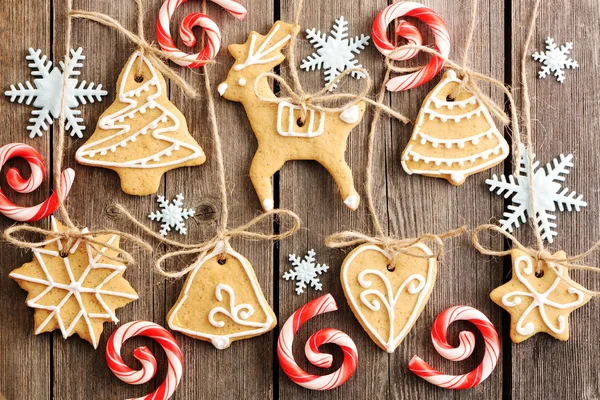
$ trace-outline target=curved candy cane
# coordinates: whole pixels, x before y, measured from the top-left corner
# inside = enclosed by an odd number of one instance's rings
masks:
[[[296,311],[285,323],[279,336],[277,348],[278,356],[281,367],[292,381],[305,388],[315,390],[329,390],[340,386],[352,376],[357,366],[358,356],[355,344],[349,336],[338,330],[330,328],[320,330],[313,334],[306,343],[305,350],[306,357],[313,365],[323,368],[331,368],[333,357],[329,354],[320,353],[318,349],[324,343],[334,343],[341,347],[344,354],[344,360],[342,366],[336,371],[331,374],[323,376],[313,375],[302,370],[296,363],[292,353],[292,348],[294,336],[300,326],[313,317],[320,314],[337,310],[337,306],[332,296],[328,294],[310,302]]]
[[[166,0],[163,4],[160,10],[157,22],[156,32],[158,41],[161,49],[174,55],[179,58],[189,59],[189,61],[179,60],[173,62],[185,67],[196,68],[202,66],[209,60],[213,60],[220,49],[221,39],[220,30],[214,21],[209,17],[201,13],[194,13],[190,14],[184,18],[180,26],[180,35],[185,45],[192,48],[196,43],[196,39],[192,31],[192,27],[199,26],[204,30],[207,36],[206,45],[200,53],[192,54],[188,54],[178,49],[173,40],[170,33],[170,19],[177,8],[189,0]],[[243,21],[248,11],[242,5],[232,0],[211,0],[222,7],[236,18]]]
[[[430,8],[416,2],[407,1],[395,3],[385,8],[377,15],[372,28],[372,34],[373,42],[380,52],[386,56],[390,55],[396,48],[389,40],[387,36],[387,27],[394,19],[405,16],[414,17],[424,22],[432,29],[435,39],[436,51],[445,57],[449,56],[450,46],[449,32],[444,22],[438,14]],[[404,91],[421,85],[432,79],[443,67],[444,61],[438,57],[432,57],[429,63],[420,70],[404,75],[394,77],[387,82],[386,86],[389,91]],[[405,38],[411,45],[422,45],[421,34],[415,35],[416,28],[406,21],[400,21],[396,34]],[[391,57],[395,60],[406,60],[415,56],[419,50],[409,49],[398,52]]]
[[[106,356],[107,363],[114,375],[124,382],[135,385],[144,384],[154,377],[157,367],[157,362],[151,351],[145,347],[139,347],[134,350],[134,357],[142,363],[142,369],[138,371],[133,370],[126,365],[120,355],[122,344],[128,339],[135,336],[144,336],[149,337],[157,341],[165,351],[169,364],[166,378],[155,392],[133,400],[165,400],[170,398],[175,391],[181,379],[183,366],[183,356],[180,348],[174,337],[163,327],[155,323],[144,321],[135,321],[123,325],[112,334],[107,343]]]
[[[26,160],[30,166],[31,172],[29,179],[24,179],[17,168],[10,168],[7,172],[6,177],[8,185],[14,190],[19,193],[29,193],[38,188],[43,181],[45,174],[45,165],[40,153],[30,146],[19,143],[14,143],[3,146],[0,150],[0,170],[8,160],[14,158],[22,158]],[[0,213],[16,221],[25,222],[33,222],[45,218],[53,213],[59,207],[59,200],[57,192],[54,192],[47,200],[42,203],[32,207],[20,207],[10,201],[0,188]],[[61,200],[64,200],[69,192],[73,182],[75,174],[73,170],[69,168],[62,172],[60,182],[60,186]]]
[[[500,341],[495,327],[484,314],[473,308],[465,306],[455,306],[444,311],[436,318],[432,330],[432,341],[437,352],[445,358],[454,361],[460,361],[470,357],[475,347],[475,335],[467,330],[459,333],[459,346],[455,348],[448,344],[446,336],[448,326],[454,321],[465,320],[474,324],[482,334],[485,342],[485,351],[483,359],[479,366],[471,372],[461,375],[446,375],[432,367],[418,356],[414,356],[409,363],[408,368],[414,373],[434,385],[449,389],[468,389],[476,386],[487,378],[495,368],[499,357],[500,349]]]

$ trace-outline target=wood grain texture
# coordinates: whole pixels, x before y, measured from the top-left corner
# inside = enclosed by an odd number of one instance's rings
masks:
[[[594,300],[571,316],[571,338],[566,344],[540,334],[516,346],[508,341],[508,315],[489,300],[489,292],[506,279],[506,260],[481,256],[471,247],[469,235],[448,241],[431,299],[409,335],[392,356],[380,350],[365,333],[348,307],[339,280],[340,265],[348,251],[326,249],[324,239],[334,232],[351,229],[367,233],[373,230],[364,201],[367,136],[374,110],[369,107],[361,124],[350,134],[346,156],[363,202],[357,212],[347,210],[330,175],[316,162],[288,162],[274,178],[276,203],[297,213],[303,221],[302,230],[282,243],[233,241],[233,247],[251,261],[265,295],[282,325],[297,308],[328,291],[335,297],[340,310],[312,319],[298,332],[294,353],[300,366],[315,374],[328,373],[307,363],[303,350],[306,339],[320,328],[331,327],[345,331],[358,345],[359,365],[355,375],[341,388],[325,392],[310,392],[292,383],[279,368],[275,351],[278,329],[254,339],[236,342],[226,351],[217,351],[210,344],[175,333],[185,355],[184,376],[174,399],[334,399],[569,398],[600,399],[599,377],[594,367],[600,348],[595,320],[600,306]],[[597,83],[600,8],[595,0],[585,0],[571,4],[543,4],[531,52],[543,49],[545,37],[574,42],[573,56],[582,67],[568,72],[565,84],[534,78],[539,64],[530,60],[527,64],[532,95],[535,151],[543,164],[561,153],[574,153],[576,164],[564,185],[582,194],[589,205],[579,213],[558,213],[559,236],[552,247],[575,255],[600,238],[600,192],[595,174],[600,168],[596,153],[600,149]],[[116,326],[107,324],[98,351],[77,337],[64,341],[59,333],[33,336],[32,311],[24,305],[26,294],[8,276],[9,271],[32,258],[30,254],[1,243],[4,264],[0,286],[0,399],[108,399],[137,397],[150,392],[164,379],[167,357],[153,341],[135,338],[123,346],[123,358],[135,367],[132,350],[141,343],[150,347],[159,360],[158,377],[144,386],[127,386],[111,374],[104,359],[105,343]],[[509,161],[488,171],[469,177],[464,185],[455,188],[444,180],[408,175],[401,168],[400,155],[413,129],[383,116],[378,123],[373,173],[376,208],[389,233],[408,238],[428,232],[440,233],[467,223],[471,227],[499,219],[507,203],[502,197],[490,195],[483,181],[493,173],[511,172]],[[245,21],[237,21],[210,0],[206,11],[220,26],[223,42],[216,64],[204,70],[173,67],[202,94],[199,99],[187,99],[177,87],[170,84],[170,99],[187,118],[189,131],[207,153],[207,162],[199,167],[176,169],[165,174],[159,193],[171,197],[183,192],[187,204],[199,212],[188,224],[190,233],[184,240],[193,243],[213,236],[220,210],[215,149],[209,126],[203,74],[208,72],[215,98],[217,84],[224,80],[233,62],[225,48],[227,44],[244,43],[250,30],[265,34],[277,18],[292,22],[297,0],[240,0],[251,9]],[[431,346],[430,327],[439,312],[455,304],[471,305],[483,311],[500,330],[504,351],[497,369],[481,386],[466,392],[443,391],[413,376],[406,367],[414,353],[444,372],[460,374],[473,368],[482,357],[482,347],[466,362],[454,363],[442,359]],[[65,0],[9,0],[0,13],[4,37],[0,67],[2,87],[32,78],[25,59],[27,47],[39,48],[58,63],[65,52]],[[520,94],[519,59],[530,18],[531,0],[480,0],[477,26],[470,55],[470,67],[514,86]],[[67,202],[72,218],[82,226],[137,232],[130,223],[105,211],[114,201],[125,205],[136,217],[152,226],[146,215],[156,208],[155,196],[135,197],[121,193],[118,177],[113,171],[77,165],[73,154],[84,141],[68,137],[64,166],[76,169],[76,180]],[[246,222],[260,212],[260,205],[247,173],[257,144],[241,105],[216,98],[218,123],[224,150],[231,228]],[[116,79],[134,47],[115,32],[89,21],[73,21],[72,47],[83,47],[86,58],[80,79],[102,83],[109,93],[102,102],[82,106],[87,138],[93,131],[99,115],[114,101]],[[184,280],[165,280],[152,271],[153,256],[124,243],[139,262],[124,274],[141,296],[139,300],[116,312],[122,322],[143,318],[166,326],[165,316],[178,297]],[[337,16],[347,17],[351,36],[370,32],[374,15],[390,2],[385,0],[306,0],[301,29],[316,28],[327,33]],[[50,154],[56,139],[51,133],[30,141],[25,130],[32,107],[14,104],[3,98],[0,107],[6,121],[0,145],[18,141],[34,145],[51,164]],[[283,272],[291,268],[288,254],[304,255],[310,248],[316,250],[318,261],[331,267],[322,277],[323,293],[308,289],[304,295],[296,295],[294,283],[282,280]],[[453,47],[451,59],[460,60],[467,32],[471,1],[422,0],[439,13],[449,26]],[[107,13],[135,32],[135,3],[129,0],[74,0],[74,8]],[[414,120],[426,94],[437,84],[437,80],[405,93],[388,94],[385,102]],[[383,59],[372,44],[357,57],[373,77],[375,95],[384,73]],[[0,178],[0,186],[19,204],[36,205],[51,192],[49,179],[31,195],[16,195]],[[155,40],[155,20],[163,0],[144,0],[146,39]],[[304,88],[312,92],[323,86],[323,71],[299,72]],[[175,13],[171,26],[174,39],[183,16],[203,8],[200,1],[190,1]],[[600,278],[588,273],[573,272],[574,278],[588,288],[600,288]],[[297,62],[314,51],[301,32],[297,47]],[[183,269],[194,258],[184,257],[168,261],[168,270]],[[338,91],[356,92],[364,82],[348,79]],[[467,323],[458,323],[450,329],[450,341],[454,343],[459,329],[474,329]],[[322,348],[335,354],[334,368],[339,367],[343,354],[333,345]],[[517,232],[524,243],[534,243],[527,226]],[[504,244],[499,237],[485,238],[485,244],[501,249]],[[483,87],[497,102],[505,101],[499,90]],[[423,24],[418,24],[430,44],[431,34]],[[0,230],[13,223],[2,216]],[[427,62],[425,55],[407,65]],[[160,254],[165,247],[152,242]],[[285,63],[280,72],[289,77]]]

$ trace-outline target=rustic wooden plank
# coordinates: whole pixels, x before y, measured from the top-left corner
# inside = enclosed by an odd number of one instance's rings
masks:
[[[560,154],[572,153],[575,157],[572,173],[567,176],[563,186],[582,194],[589,205],[579,213],[557,212],[558,236],[549,248],[553,250],[563,249],[571,256],[587,249],[600,237],[598,222],[600,196],[596,174],[600,167],[596,153],[600,145],[596,132],[600,115],[597,105],[598,49],[594,44],[598,38],[599,4],[593,0],[574,3],[563,3],[559,8],[543,1],[535,32],[528,54],[544,50],[546,37],[553,37],[559,44],[574,42],[572,57],[581,65],[580,69],[567,71],[565,83],[561,85],[551,77],[541,80],[536,78],[539,64],[530,59],[526,64],[532,101],[533,141],[538,160],[544,165]],[[570,319],[570,339],[565,344],[547,335],[540,334],[512,347],[513,368],[512,381],[513,399],[521,399],[542,396],[548,398],[599,398],[600,392],[597,374],[593,367],[599,351],[598,330],[595,320],[600,310],[599,302],[593,299],[587,305],[573,313]],[[512,1],[513,57],[512,81],[516,88],[520,88],[520,59],[531,18],[530,1]],[[574,271],[570,274],[584,286],[596,290],[600,285],[600,279],[593,274]],[[528,226],[519,229],[519,238],[527,244],[536,244]],[[593,256],[588,263],[595,265],[597,258]]]
[[[49,400],[51,383],[51,337],[47,335],[34,336],[33,319],[33,311],[25,305],[26,293],[7,276],[11,270],[32,259],[31,253],[19,250],[3,242],[0,247],[4,259],[0,283],[0,329],[0,398],[13,399],[30,397]],[[50,21],[48,17],[51,5],[51,1],[19,1],[19,7],[7,6],[0,11],[0,20],[4,21],[5,28],[1,30],[6,37],[0,70],[3,91],[8,90],[10,85],[32,80],[31,71],[27,65],[28,48],[41,49],[44,54],[50,56]],[[47,133],[41,138],[30,139],[26,129],[33,107],[10,102],[3,94],[0,103],[0,111],[4,117],[4,125],[1,135],[0,146],[16,142],[26,143],[38,150],[51,170],[51,162],[49,151],[51,134]],[[26,206],[37,204],[47,198],[50,188],[50,180],[48,176],[43,184],[34,193],[23,195],[17,194],[8,187],[2,178],[2,190],[17,204]],[[29,169],[26,163],[20,160],[9,164],[18,168],[26,174]],[[3,216],[0,219],[0,230],[4,230],[15,222]],[[37,226],[46,227],[48,222],[42,220]],[[29,13],[30,9],[37,9],[35,13]],[[3,175],[9,169],[3,168]]]
[[[70,195],[69,210],[72,217],[79,225],[92,228],[112,228],[139,234],[130,223],[121,218],[107,217],[106,207],[115,202],[123,204],[137,217],[143,219],[155,206],[155,196],[137,197],[126,195],[121,191],[118,175],[110,170],[78,165],[74,157],[76,149],[93,133],[99,115],[115,100],[116,79],[134,47],[116,32],[92,22],[77,20],[73,21],[72,48],[83,47],[86,58],[80,78],[101,83],[110,93],[101,103],[88,104],[82,108],[87,128],[83,141],[67,137],[66,144],[68,148],[63,162],[65,166],[75,168],[77,177]],[[96,398],[127,398],[144,395],[153,390],[153,385],[129,386],[115,378],[106,365],[104,351],[108,337],[116,327],[108,324],[96,351],[87,343],[75,337],[65,341],[56,332],[54,338],[54,398],[68,399],[85,398],[92,392]],[[140,295],[139,300],[116,312],[122,323],[138,319],[153,320],[153,295],[156,289],[156,278],[151,269],[151,256],[125,242],[124,247],[132,252],[138,264],[127,269],[125,276]],[[136,31],[136,11],[134,2],[101,2],[85,0],[75,0],[73,8],[105,13],[115,18],[129,29]],[[55,0],[54,5],[54,59],[59,62],[65,53],[65,1]],[[144,1],[147,17],[145,23],[147,37],[153,38],[156,11],[162,2],[158,0]],[[132,349],[143,342],[156,351],[153,341],[133,339],[127,343],[123,350],[124,357],[133,366]]]
[[[408,372],[407,365],[412,356],[417,354],[440,370],[452,374],[461,374],[474,368],[480,361],[483,354],[480,338],[477,354],[465,361],[457,363],[447,361],[437,354],[431,343],[431,326],[440,312],[453,305],[467,305],[475,307],[488,316],[499,330],[501,326],[501,310],[490,301],[489,292],[502,282],[503,261],[482,256],[470,245],[470,234],[448,241],[444,257],[438,269],[437,283],[429,302],[410,334],[390,359],[390,391],[393,398],[421,398],[442,399],[458,397],[463,398],[500,398],[502,394],[502,358],[497,369],[483,384],[472,390],[458,393],[437,388]],[[444,180],[415,175],[409,176],[402,170],[400,156],[410,137],[413,127],[392,122],[392,133],[379,142],[378,154],[385,154],[387,166],[388,218],[390,232],[399,236],[414,237],[428,232],[441,233],[466,224],[471,228],[489,221],[491,217],[502,215],[503,199],[490,195],[484,181],[494,173],[503,173],[503,165],[469,177],[462,186],[454,187]],[[504,25],[503,3],[496,1],[479,1],[477,25],[469,57],[470,66],[475,70],[503,81]],[[465,44],[471,11],[471,1],[455,2],[432,0],[425,3],[436,11],[445,21],[451,34],[452,49],[450,57],[460,62]],[[415,120],[424,97],[440,80],[436,78],[424,86],[402,93],[391,94],[393,107]],[[452,327],[451,341],[455,344],[458,328],[476,330],[465,322]],[[482,85],[484,91],[502,105],[503,99],[501,93]],[[503,242],[497,238],[490,243],[500,248]],[[383,185],[378,185],[378,196],[384,197]],[[428,43],[434,43],[430,33]]]
[[[256,148],[255,139],[241,104],[221,99],[216,90],[217,85],[224,80],[234,61],[225,47],[229,44],[246,42],[249,31],[267,29],[273,22],[273,2],[269,0],[242,2],[251,9],[245,21],[238,21],[214,3],[208,2],[208,14],[220,27],[223,43],[216,60],[217,64],[206,69],[211,82],[223,151],[229,198],[229,226],[233,228],[247,222],[259,213],[260,206],[248,177],[249,166]],[[182,399],[206,399],[242,397],[247,398],[272,398],[273,349],[275,336],[274,331],[255,338],[235,342],[226,350],[216,350],[211,344],[179,334],[175,335],[186,353],[186,365],[182,384],[174,397]],[[175,85],[171,85],[171,99],[186,116],[190,131],[207,153],[207,162],[200,167],[171,171],[166,177],[166,192],[169,197],[182,192],[190,205],[215,214],[204,217],[199,217],[190,223],[189,241],[200,241],[214,236],[221,208],[219,197],[218,176],[215,147],[208,121],[208,106],[203,73],[203,69],[180,69],[184,78],[201,93],[200,99],[187,99]],[[252,265],[269,304],[273,305],[273,272],[272,243],[266,242],[252,243],[233,239],[232,245],[236,251],[246,256]],[[183,285],[183,280],[166,282],[166,309],[167,313],[176,301]],[[192,12],[201,10],[201,2],[190,2],[180,7],[173,18],[172,27],[176,27],[184,16]],[[191,258],[170,263],[170,269],[180,269],[189,262]],[[180,49],[186,48],[179,42]],[[177,29],[171,28],[174,35]]]
[[[316,318],[308,323],[298,332],[294,352],[297,362],[307,371],[318,375],[326,372],[309,364],[305,357],[303,347],[309,336],[321,328],[331,327],[339,329],[348,334],[356,342],[359,353],[359,364],[355,375],[339,389],[322,392],[309,392],[295,384],[279,369],[279,394],[282,399],[321,398],[386,398],[388,394],[388,355],[374,344],[358,323],[346,302],[339,279],[340,267],[347,252],[325,248],[324,241],[329,234],[349,229],[368,232],[371,228],[365,205],[364,189],[367,136],[373,113],[373,109],[368,109],[361,124],[353,130],[348,139],[346,159],[353,172],[355,186],[361,197],[361,205],[356,212],[349,211],[344,204],[334,180],[317,162],[296,161],[287,163],[280,172],[280,191],[281,207],[291,209],[297,213],[303,221],[304,230],[281,243],[280,264],[278,279],[280,297],[279,316],[282,323],[299,307],[325,293],[332,293],[340,310]],[[298,65],[301,59],[315,51],[305,38],[304,30],[314,28],[328,33],[337,18],[343,15],[349,22],[349,32],[351,36],[370,33],[373,16],[388,3],[382,0],[363,2],[333,1],[324,2],[305,0],[297,49]],[[296,295],[294,282],[285,281],[280,277],[291,267],[287,255],[294,253],[301,257],[311,248],[317,252],[318,261],[330,266],[329,271],[321,277],[324,289],[320,292],[310,288],[301,295]],[[383,74],[383,62],[374,46],[370,44],[357,58],[370,73],[374,82],[380,82]],[[300,77],[305,88],[310,91],[318,90],[324,86],[323,71],[309,72],[300,71]],[[281,4],[281,20],[293,22],[297,1],[283,0]],[[349,78],[336,92],[358,92],[364,82]],[[327,346],[325,351],[333,351],[336,369],[341,362],[343,354],[334,346]],[[379,126],[379,131],[382,136],[390,133],[389,123],[383,121]],[[385,173],[379,164],[374,174],[380,178]],[[376,186],[383,182],[378,180]]]

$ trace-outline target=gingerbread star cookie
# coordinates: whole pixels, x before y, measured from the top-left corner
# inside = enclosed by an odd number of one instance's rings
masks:
[[[76,243],[67,254],[67,257],[60,257],[64,245],[60,239],[49,236],[47,245],[33,250],[34,260],[14,270],[8,275],[18,283],[20,287],[28,292],[26,304],[34,310],[35,335],[59,329],[64,339],[76,333],[97,348],[105,321],[118,322],[114,311],[139,298],[137,293],[123,277],[126,266],[105,257],[114,257],[116,252],[104,246],[93,246],[81,241]],[[119,247],[119,235],[101,235],[94,239],[113,247]],[[53,232],[62,232],[67,229],[52,217],[51,223]]]
[[[511,314],[511,326],[510,337],[514,343],[519,343],[540,332],[546,333],[560,340],[565,341],[569,339],[569,324],[568,320],[570,313],[586,304],[591,298],[582,286],[571,280],[567,269],[557,264],[552,264],[561,277],[544,262],[542,266],[542,273],[536,276],[536,261],[530,256],[519,250],[512,250],[512,279],[508,282],[492,291],[489,298]],[[560,251],[553,256],[560,258],[566,258],[566,252]]]

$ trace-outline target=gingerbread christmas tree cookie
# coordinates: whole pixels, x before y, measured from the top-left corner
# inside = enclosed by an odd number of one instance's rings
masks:
[[[100,117],[96,130],[87,142],[79,148],[76,154],[77,161],[82,164],[101,167],[113,170],[119,174],[122,189],[125,193],[133,195],[146,195],[154,193],[158,190],[162,175],[169,170],[181,167],[202,165],[206,159],[204,152],[188,131],[185,117],[169,100],[164,78],[148,59],[136,51],[130,58],[120,75],[117,84],[117,99]]]
[[[63,258],[61,252],[67,251],[59,238],[49,236],[47,246],[32,249],[34,256],[33,261],[13,270],[9,276],[17,282],[21,288],[28,292],[27,305],[35,310],[34,315],[35,333],[38,334],[59,329],[65,339],[73,334],[77,334],[97,348],[104,322],[119,322],[114,311],[139,298],[137,294],[123,276],[126,266],[110,259],[105,256],[114,257],[116,252],[107,247],[94,245],[81,241],[76,242]],[[114,247],[119,246],[119,235],[105,235],[94,238],[98,241]],[[67,229],[53,218],[51,223],[53,232],[63,232]]]
[[[497,128],[487,108],[477,96],[467,89],[461,90],[453,100],[451,96],[461,83],[455,71],[449,70],[444,75],[441,81],[429,94],[423,102],[412,136],[401,157],[402,166],[408,174],[417,174],[445,179],[453,185],[461,185],[468,176],[493,167],[503,161],[509,155],[509,146]]]

